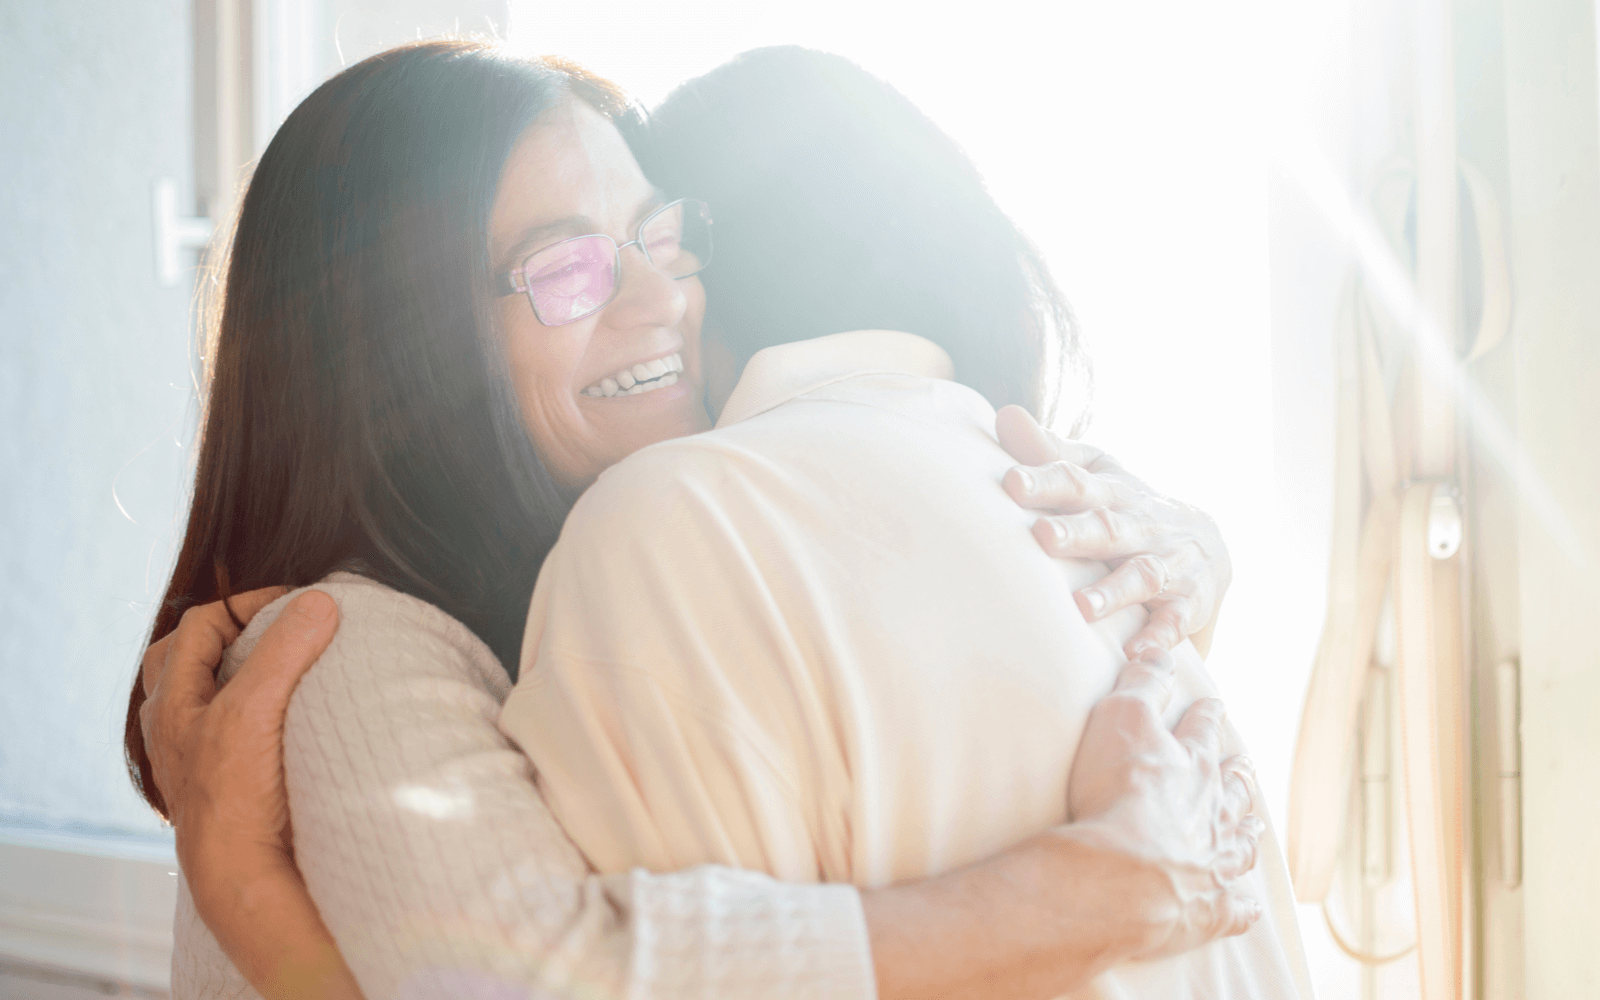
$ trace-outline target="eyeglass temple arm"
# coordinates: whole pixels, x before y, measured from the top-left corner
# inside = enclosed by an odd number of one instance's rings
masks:
[[[501,297],[525,292],[527,288],[517,285],[515,278],[517,271],[508,271],[495,275],[492,279],[492,290],[496,295]]]

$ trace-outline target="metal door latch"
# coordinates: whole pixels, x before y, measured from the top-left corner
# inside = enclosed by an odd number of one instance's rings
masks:
[[[1456,488],[1449,483],[1437,483],[1433,488],[1428,525],[1428,551],[1434,560],[1444,560],[1453,557],[1460,548],[1463,535],[1462,515]]]

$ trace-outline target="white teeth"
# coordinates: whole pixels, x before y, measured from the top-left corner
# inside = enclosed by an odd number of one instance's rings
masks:
[[[591,398],[607,398],[620,395],[633,395],[676,384],[679,373],[685,370],[681,354],[675,353],[666,357],[632,365],[580,391],[580,395]]]

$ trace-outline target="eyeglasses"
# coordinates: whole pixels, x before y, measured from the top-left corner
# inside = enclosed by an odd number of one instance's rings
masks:
[[[638,226],[635,239],[619,246],[610,236],[597,234],[574,237],[536,251],[515,268],[495,276],[495,289],[500,296],[526,292],[537,319],[545,326],[558,326],[578,321],[601,310],[614,299],[620,286],[621,250],[636,245],[649,263],[666,276],[680,280],[701,272],[712,256],[711,221],[708,205],[693,199],[679,199],[655,211]]]

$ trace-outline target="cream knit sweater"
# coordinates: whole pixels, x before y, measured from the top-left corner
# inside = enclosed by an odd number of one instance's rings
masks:
[[[875,992],[865,924],[856,889],[838,885],[788,885],[751,872],[708,866],[660,876],[641,871],[595,876],[556,823],[534,785],[532,768],[495,726],[510,680],[488,648],[457,621],[430,605],[349,573],[336,573],[318,586],[340,605],[339,633],[292,697],[286,725],[285,760],[296,858],[317,906],[368,999],[437,997],[510,998],[561,997],[871,998]],[[256,997],[199,919],[185,884],[180,884],[172,983],[176,999]],[[222,677],[231,677],[290,596],[261,611],[226,657]]]

